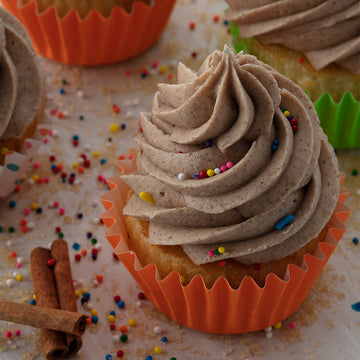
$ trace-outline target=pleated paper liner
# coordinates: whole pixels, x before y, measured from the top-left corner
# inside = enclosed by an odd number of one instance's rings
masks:
[[[56,9],[52,6],[42,13],[38,13],[35,0],[23,6],[19,5],[17,0],[2,0],[3,6],[19,19],[24,25],[29,33],[37,53],[47,58],[63,63],[78,65],[99,65],[113,63],[133,57],[143,52],[155,43],[163,32],[166,26],[176,0],[154,0],[153,5],[149,6],[136,0],[131,14],[127,13],[120,7],[115,7],[110,17],[104,18],[97,10],[92,10],[86,18],[82,20],[74,9],[63,18],[59,18]]]
[[[114,176],[107,180],[111,190],[104,194],[101,198],[106,211],[101,217],[108,229],[105,234],[116,254],[123,263],[145,293],[147,297],[159,310],[180,324],[184,326],[205,332],[226,334],[250,332],[260,330],[273,325],[294,313],[304,301],[321,271],[328,260],[345,231],[345,222],[350,212],[348,207],[343,204],[348,194],[347,190],[342,187],[336,208],[328,224],[329,230],[324,235],[317,249],[314,254],[305,254],[302,268],[289,264],[284,280],[272,273],[267,276],[264,287],[259,287],[252,278],[248,276],[244,278],[238,289],[232,289],[225,278],[220,277],[211,289],[207,289],[200,275],[194,277],[190,283],[185,286],[181,284],[179,273],[173,272],[164,278],[160,278],[155,264],[142,266],[133,251],[129,250],[126,241],[127,233],[122,214],[122,210],[126,203],[129,187],[122,181],[120,176]],[[121,174],[130,173],[136,171],[136,152],[132,152],[131,159],[124,160],[119,162],[119,169]]]
[[[344,93],[340,101],[336,103],[328,92],[324,92],[314,103],[321,125],[325,133],[328,137],[330,144],[336,149],[343,149],[360,147],[360,102],[355,99],[352,93],[348,92]],[[240,37],[237,24],[230,22],[228,25],[230,32],[233,38],[232,44],[236,53],[247,50],[247,41],[251,41],[251,39],[247,40]]]

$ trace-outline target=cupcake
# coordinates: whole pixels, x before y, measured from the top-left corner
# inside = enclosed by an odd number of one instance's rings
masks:
[[[198,330],[216,333],[239,333],[263,329],[285,319],[301,305],[345,230],[343,223],[349,212],[342,203],[347,195],[341,187],[336,156],[321,128],[313,104],[300,87],[253,56],[240,53],[236,56],[226,47],[224,51],[215,51],[205,59],[197,73],[180,63],[178,69],[178,84],[160,84],[154,97],[151,113],[141,113],[142,134],[135,138],[139,148],[130,152],[130,158],[119,162],[120,176],[108,180],[112,191],[102,197],[106,210],[103,219],[109,229],[106,234],[115,251],[156,307],[179,323]]]
[[[247,1],[227,0],[229,7],[227,18],[230,22],[230,28],[234,37],[233,42],[236,50],[246,49],[247,52],[254,55],[297,83],[307,92],[314,103],[320,119],[321,124],[331,143],[335,148],[360,147],[360,139],[357,135],[360,127],[360,1],[329,2],[327,1],[303,2],[292,1],[284,3],[276,2],[265,4],[251,3]]]
[[[2,0],[3,5],[17,17],[27,28],[34,44],[35,49],[40,55],[59,62],[77,65],[97,65],[113,63],[136,56],[147,49],[156,42],[165,28],[176,0],[163,1],[159,0],[116,0],[106,1],[93,0],[89,1],[59,0]]]
[[[43,116],[45,107],[47,103],[45,78],[37,57],[34,51],[28,34],[20,22],[5,9],[0,8],[0,110],[0,199],[8,195],[14,188],[19,179],[23,177],[29,166],[31,160],[41,142],[33,139],[36,135],[36,130],[40,123],[44,122]],[[42,133],[47,132],[47,129],[40,129]]]

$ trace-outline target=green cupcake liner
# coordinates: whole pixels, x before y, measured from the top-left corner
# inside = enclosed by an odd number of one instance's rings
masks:
[[[339,103],[335,103],[331,96],[327,93],[322,94],[318,100],[314,104],[320,120],[320,123],[332,146],[336,149],[355,148],[360,146],[360,101],[356,101],[352,94],[346,91]]]
[[[357,101],[350,92],[346,92],[338,104],[334,101],[329,93],[323,93],[314,104],[322,127],[329,140],[330,144],[336,149],[343,149],[360,147],[360,101]],[[236,23],[229,22],[228,25],[232,38],[232,44],[235,51],[237,53],[241,51],[248,52],[248,48],[251,48],[252,42],[251,38],[247,39],[243,39],[239,33],[238,27]]]

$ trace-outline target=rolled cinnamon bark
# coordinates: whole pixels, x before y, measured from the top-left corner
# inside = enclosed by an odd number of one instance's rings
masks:
[[[70,263],[67,244],[65,240],[58,239],[52,243],[50,252],[51,256],[55,261],[53,272],[54,274],[56,286],[60,307],[63,310],[73,312],[77,312],[77,308]],[[66,334],[66,341],[69,349],[68,356],[70,356],[78,352],[82,345],[82,339],[80,335]]]
[[[59,305],[55,284],[54,275],[47,263],[50,258],[50,250],[39,247],[33,250],[31,254],[31,268],[33,280],[33,285],[36,298],[37,306],[58,309]],[[65,333],[60,332],[48,329],[42,328],[41,333],[45,355],[47,360],[57,360],[65,358],[68,352],[68,347],[66,341]]]
[[[51,329],[53,330],[75,335],[81,335],[85,332],[87,316],[79,313],[44,307],[6,301],[0,301],[0,320],[2,320],[20,324],[27,325],[38,328]]]

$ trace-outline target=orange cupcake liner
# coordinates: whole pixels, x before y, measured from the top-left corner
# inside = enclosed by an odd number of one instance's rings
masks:
[[[185,286],[181,284],[179,273],[173,272],[162,279],[159,275],[155,264],[141,265],[135,253],[129,249],[126,243],[127,233],[122,214],[122,210],[126,203],[129,188],[120,176],[114,176],[107,180],[111,190],[103,195],[101,199],[106,211],[102,215],[102,219],[107,228],[105,235],[117,255],[142,289],[150,301],[162,312],[181,325],[201,331],[213,333],[229,334],[250,332],[264,329],[284,320],[296,311],[306,298],[324,266],[329,259],[346,229],[344,223],[350,214],[350,210],[344,203],[348,193],[347,189],[341,186],[339,200],[329,223],[329,230],[323,237],[315,253],[305,255],[302,267],[290,264],[283,280],[272,273],[268,274],[264,287],[259,287],[250,276],[244,278],[238,289],[233,289],[224,277],[220,277],[211,289],[207,289],[201,276],[195,276],[189,284]],[[120,160],[118,166],[120,174],[127,174],[136,171],[136,150],[131,150],[129,159]],[[340,186],[345,178],[342,174]]]
[[[163,32],[166,26],[176,0],[154,0],[153,5],[149,6],[136,0],[131,14],[127,13],[120,7],[114,7],[111,16],[105,19],[97,10],[92,10],[85,19],[80,19],[76,10],[72,10],[63,18],[59,18],[56,9],[52,6],[42,13],[38,13],[36,2],[32,1],[21,7],[16,0],[2,0],[3,6],[19,19],[25,26],[31,38],[36,52],[45,57],[60,62],[75,65],[99,65],[113,63],[133,57],[141,53],[154,44]]]

